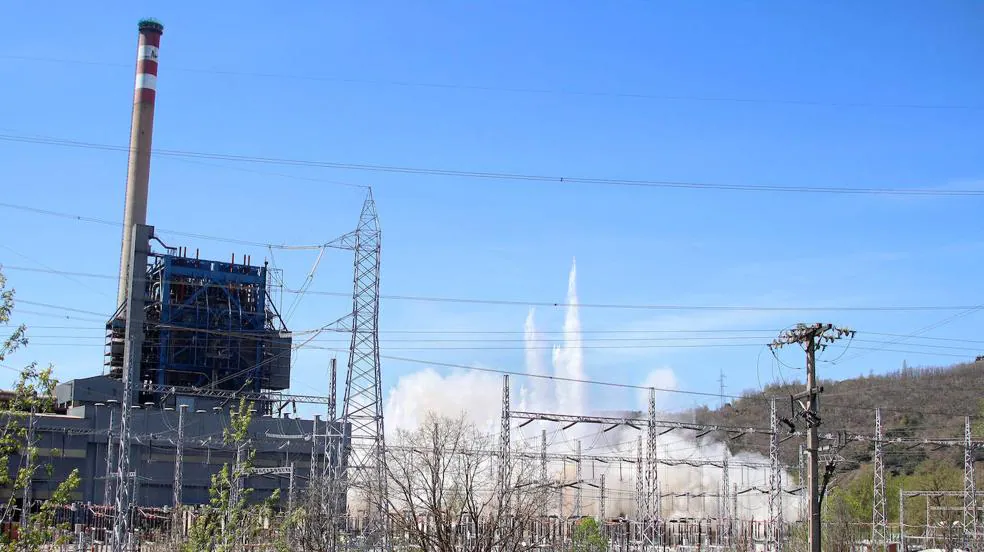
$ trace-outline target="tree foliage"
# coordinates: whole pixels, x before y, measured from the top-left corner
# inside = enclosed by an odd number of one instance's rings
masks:
[[[244,484],[253,466],[255,450],[250,447],[248,430],[252,419],[252,403],[243,399],[230,410],[230,422],[224,433],[224,443],[236,450],[236,462],[230,466],[227,462],[211,479],[209,504],[201,508],[191,528],[188,541],[184,546],[185,552],[202,552],[209,551],[228,552],[242,549],[244,545],[255,541],[262,531],[265,520],[271,520],[274,515],[274,505],[279,502],[279,489],[260,504],[251,504],[250,500],[253,490]]]
[[[57,383],[52,374],[53,366],[41,369],[33,362],[21,368],[11,398],[0,406],[0,465],[10,466],[13,457],[19,457],[17,467],[11,472],[9,468],[0,470],[0,487],[9,491],[9,497],[0,508],[0,522],[5,526],[18,516],[17,500],[32,484],[35,474],[40,470],[52,471],[53,466],[39,461],[34,428],[38,414],[50,412],[54,405],[54,389]],[[56,524],[55,512],[62,506],[71,502],[73,494],[80,484],[80,477],[77,470],[73,470],[64,481],[60,482],[36,514],[31,512],[33,504],[24,504],[20,510],[21,527],[16,540],[6,533],[0,536],[0,546],[7,551],[28,551],[41,550],[44,545],[63,542],[66,537],[66,527]],[[0,363],[28,344],[26,325],[18,325],[0,345]],[[0,324],[8,325],[14,308],[14,290],[6,288],[6,279],[0,271]],[[53,456],[58,451],[50,451]]]
[[[830,490],[824,500],[823,514],[825,550],[838,551],[850,551],[853,544],[871,538],[871,528],[873,504],[873,471],[871,466],[866,466],[856,472],[843,476]],[[930,536],[934,547],[950,550],[963,536],[959,524],[961,516],[962,496],[913,496],[905,499],[905,524],[909,533]],[[925,460],[911,475],[886,476],[886,515],[890,527],[897,526],[900,519],[899,502],[900,490],[913,491],[962,491],[963,467],[954,459],[934,459]],[[931,516],[927,524],[927,512]]]
[[[571,538],[572,552],[605,552],[608,548],[608,542],[601,530],[601,527],[595,519],[590,517],[581,519],[575,526]]]

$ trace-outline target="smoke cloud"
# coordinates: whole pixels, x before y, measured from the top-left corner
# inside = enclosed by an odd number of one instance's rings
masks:
[[[568,282],[568,287],[566,300],[567,304],[563,328],[563,346],[553,348],[552,359],[555,377],[560,378],[555,387],[557,408],[559,412],[574,414],[583,414],[585,406],[584,401],[584,383],[572,381],[563,381],[563,379],[584,380],[583,353],[581,335],[581,328],[576,280],[576,261],[572,261]]]
[[[483,428],[494,428],[498,426],[501,415],[502,377],[492,373],[460,370],[456,370],[444,375],[428,368],[399,378],[395,387],[391,389],[384,410],[387,437],[399,429],[411,431],[417,428],[428,412],[451,417],[464,414],[468,420]]]
[[[661,516],[667,518],[718,516],[725,510],[722,468],[697,465],[705,461],[721,462],[728,457],[728,502],[738,487],[737,516],[746,519],[768,519],[768,457],[753,452],[731,453],[724,443],[707,438],[697,439],[693,431],[675,430],[657,437],[657,459],[678,465],[658,465]],[[609,430],[583,423],[563,430],[556,423],[542,422],[514,428],[513,444],[529,451],[539,450],[542,429],[547,431],[547,452],[571,458],[580,440],[583,456],[620,457],[623,461],[600,462],[584,459],[581,463],[581,514],[597,515],[600,509],[599,479],[605,474],[606,492],[605,515],[636,515],[637,458],[640,434],[645,448],[645,430],[623,426]],[[385,411],[387,431],[416,428],[428,411],[452,417],[464,413],[470,420],[491,432],[497,432],[501,411],[501,377],[495,374],[461,370],[442,375],[431,368],[401,377],[389,395]],[[562,341],[552,349],[551,362],[554,380],[539,377],[526,378],[514,387],[514,410],[589,415],[591,400],[583,383],[568,380],[585,380],[585,371],[577,285],[576,262],[572,262],[569,275]],[[525,369],[532,376],[548,375],[541,350],[544,339],[537,329],[535,311],[531,308],[524,321]],[[672,410],[674,404],[672,391],[679,385],[672,368],[651,369],[638,384],[643,387],[656,389],[657,412]],[[550,508],[563,515],[571,515],[576,507],[574,487],[562,487]],[[553,461],[548,464],[549,477],[572,484],[576,479],[575,462]],[[649,400],[649,389],[643,389],[625,399],[635,407],[618,416],[647,416]],[[789,521],[799,517],[799,497],[783,493],[783,514]],[[783,488],[790,489],[790,477],[783,473]],[[657,418],[668,419],[669,414],[657,414]]]

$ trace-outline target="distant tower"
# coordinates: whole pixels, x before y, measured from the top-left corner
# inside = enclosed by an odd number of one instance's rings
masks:
[[[878,407],[875,412],[874,466],[873,471],[873,501],[872,534],[871,543],[875,551],[885,549],[888,540],[886,499],[884,471],[883,430],[881,411]]]
[[[381,236],[374,199],[370,190],[366,198],[354,236],[354,280],[352,320],[352,333],[343,408],[343,422],[351,428],[351,439],[346,451],[347,483],[352,490],[367,496],[368,519],[363,529],[366,545],[370,549],[387,549],[386,532],[386,482],[383,409],[378,328]]]
[[[725,405],[725,376],[722,368],[719,368],[719,376],[718,380],[719,386],[719,408],[723,409]]]
[[[965,535],[971,535],[968,549],[980,550],[977,540],[981,537],[978,533],[976,490],[974,468],[974,444],[972,437],[971,417],[965,417],[964,468],[964,491],[963,522]]]
[[[769,550],[776,552],[781,552],[783,545],[782,480],[782,467],[780,457],[779,420],[777,410],[777,402],[774,397],[771,401],[770,416],[770,461],[768,506],[769,520]]]

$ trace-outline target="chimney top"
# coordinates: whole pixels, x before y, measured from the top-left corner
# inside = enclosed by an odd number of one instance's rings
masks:
[[[147,18],[139,21],[138,26],[138,30],[142,32],[145,31],[155,31],[162,34],[163,32],[163,24],[159,21],[155,19],[151,18]]]

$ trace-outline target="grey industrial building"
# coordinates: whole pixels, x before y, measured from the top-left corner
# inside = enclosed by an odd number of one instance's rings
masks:
[[[56,391],[57,402],[67,408],[66,414],[40,414],[36,421],[39,462],[52,465],[53,470],[38,469],[33,480],[33,498],[43,501],[73,469],[79,469],[82,483],[74,498],[78,501],[102,505],[106,495],[107,449],[111,416],[118,432],[122,391],[120,381],[107,376],[95,376],[59,384]],[[254,466],[258,468],[293,467],[295,484],[299,494],[307,485],[314,447],[316,465],[320,470],[326,460],[338,464],[341,439],[335,438],[326,448],[325,435],[343,435],[342,423],[321,422],[315,433],[314,421],[267,414],[255,417],[250,427],[250,448],[256,451]],[[140,506],[172,506],[179,413],[174,407],[154,405],[131,406],[133,435],[131,458],[135,501]],[[188,405],[184,422],[184,432],[182,504],[207,504],[211,476],[235,459],[235,451],[223,442],[223,432],[229,421],[229,401],[179,394],[167,403]],[[290,475],[251,475],[244,484],[254,490],[253,499],[260,500],[279,488],[283,505],[289,499]],[[112,458],[118,457],[118,440],[113,441]],[[114,471],[109,479],[111,486],[116,484]],[[20,462],[15,456],[11,460],[12,468]]]

